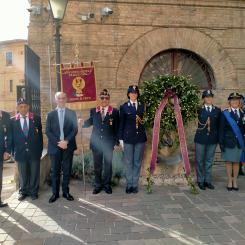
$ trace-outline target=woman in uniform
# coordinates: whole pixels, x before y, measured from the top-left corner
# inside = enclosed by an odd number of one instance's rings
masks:
[[[221,158],[226,161],[226,168],[228,180],[227,189],[229,191],[233,191],[231,190],[238,191],[239,189],[237,183],[237,178],[239,170],[239,163],[244,161],[244,137],[245,129],[244,131],[245,116],[243,111],[241,108],[241,102],[242,96],[238,93],[231,93],[228,98],[229,107],[222,112],[220,123],[219,140],[220,146],[222,153]]]
[[[210,189],[214,189],[212,182],[212,166],[216,148],[218,141],[218,132],[221,109],[213,105],[213,94],[211,90],[205,90],[202,95],[203,103],[202,107],[199,108],[198,113],[198,128],[197,128],[194,141],[195,141],[195,150],[197,175],[197,179],[198,185],[201,190],[205,190],[206,188]]]
[[[126,179],[127,183],[126,192],[127,194],[134,193],[138,193],[138,184],[143,156],[145,143],[147,139],[145,129],[143,122],[144,110],[144,104],[138,100],[139,96],[139,91],[138,86],[134,85],[130,85],[127,94],[129,101],[120,106],[120,116],[119,137],[120,143],[124,150],[124,157],[126,165]]]

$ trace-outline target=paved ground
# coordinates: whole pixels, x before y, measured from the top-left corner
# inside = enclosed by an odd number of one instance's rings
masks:
[[[11,207],[0,210],[0,242],[5,245],[10,244],[37,245],[41,244],[50,245],[90,244],[99,245],[160,245],[167,244],[171,245],[180,244],[245,244],[245,177],[240,178],[240,191],[228,193],[225,188],[224,166],[216,166],[215,171],[215,177],[216,191],[203,191],[198,195],[194,196],[184,187],[154,187],[154,193],[149,195],[142,189],[137,195],[125,195],[123,186],[115,188],[112,196],[104,193],[95,196],[91,195],[91,189],[87,189],[86,196],[82,189],[82,182],[72,181],[71,192],[77,198],[73,203],[61,198],[54,204],[48,204],[50,189],[41,191],[39,200],[33,201],[29,199],[21,203],[16,200],[16,193],[8,200]]]

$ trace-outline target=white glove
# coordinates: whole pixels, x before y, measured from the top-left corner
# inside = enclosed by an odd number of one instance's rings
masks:
[[[124,149],[124,145],[123,140],[119,140],[120,145],[122,149],[123,151]]]

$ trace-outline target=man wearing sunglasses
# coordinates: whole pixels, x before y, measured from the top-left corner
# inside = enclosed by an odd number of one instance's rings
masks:
[[[119,113],[117,109],[113,108],[110,104],[110,97],[109,92],[105,89],[103,89],[100,94],[100,104],[95,108],[91,109],[89,119],[85,121],[83,127],[85,128],[93,126],[92,134],[90,141],[90,147],[92,151],[93,155],[94,162],[95,182],[95,187],[92,194],[97,194],[101,192],[102,188],[108,194],[112,193],[111,183],[112,173],[112,165],[113,149],[117,147],[116,145],[119,145],[119,142],[117,138],[117,131],[119,124]],[[103,176],[101,175],[103,171]]]

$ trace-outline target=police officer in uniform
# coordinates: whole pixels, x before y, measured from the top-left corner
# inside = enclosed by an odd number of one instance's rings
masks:
[[[205,190],[206,188],[210,189],[214,189],[212,182],[212,166],[216,148],[218,141],[218,132],[221,109],[213,105],[213,94],[211,90],[206,90],[202,92],[203,105],[198,110],[198,128],[197,128],[194,140],[195,144],[195,153],[196,161],[197,179],[198,185],[201,190]]]
[[[92,151],[93,155],[94,162],[95,182],[95,187],[92,194],[98,194],[103,189],[108,194],[112,193],[111,183],[112,173],[112,165],[113,149],[116,148],[119,143],[117,136],[119,123],[119,113],[117,109],[113,108],[110,104],[110,96],[109,92],[105,89],[103,89],[100,94],[100,105],[96,108],[91,109],[89,119],[85,121],[83,127],[85,128],[93,126],[92,134],[90,141],[90,147]],[[103,176],[101,175],[103,171]]]
[[[241,107],[241,102],[242,96],[238,93],[231,93],[228,98],[229,107],[222,112],[221,117],[219,131],[219,140],[221,151],[221,157],[226,163],[226,170],[228,179],[227,190],[232,192],[232,190],[237,191],[239,190],[237,183],[237,178],[239,170],[239,164],[243,155],[244,150],[240,144],[239,139],[244,145],[245,126],[244,128],[245,122],[245,114]],[[245,162],[244,158],[242,162]]]
[[[42,155],[43,145],[43,140],[41,120],[39,116],[29,112],[29,106],[27,102],[22,98],[17,102],[17,110],[19,113],[14,116],[11,120],[12,128],[13,148],[14,158],[17,163],[19,172],[20,187],[18,200],[20,201],[24,200],[29,195],[33,201],[38,198],[39,185],[40,175],[40,160]]]
[[[7,203],[3,203],[1,199],[2,184],[3,176],[3,160],[5,160],[9,158],[10,157],[11,149],[11,139],[10,116],[7,112],[1,111],[0,112],[0,208],[2,207],[6,207],[7,205]]]
[[[119,137],[120,143],[124,150],[124,157],[126,165],[126,182],[127,180],[126,192],[127,194],[134,193],[138,193],[138,184],[144,151],[145,142],[147,141],[143,118],[145,110],[143,103],[138,100],[139,96],[139,89],[137,85],[132,85],[128,87],[127,95],[129,100],[120,107],[120,116]]]

